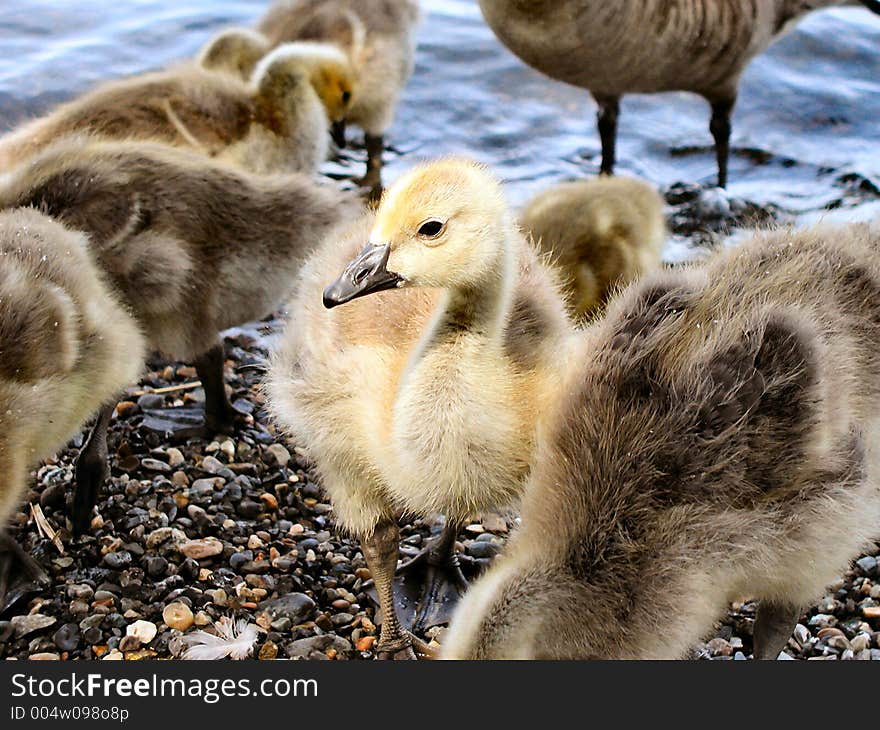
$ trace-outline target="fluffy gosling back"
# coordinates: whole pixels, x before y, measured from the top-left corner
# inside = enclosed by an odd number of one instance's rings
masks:
[[[233,27],[225,29],[209,40],[199,53],[197,63],[208,70],[226,72],[243,79],[249,79],[258,62],[270,50],[270,44],[264,35],[250,29]]]
[[[666,230],[662,198],[654,187],[645,181],[624,177],[598,177],[590,180],[564,183],[540,193],[525,206],[519,221],[536,243],[560,269],[570,290],[570,303],[576,318],[585,319],[599,310],[615,290],[659,267]]]
[[[587,331],[555,407],[556,422],[536,459],[523,510],[523,525],[498,564],[474,587],[460,607],[443,650],[449,658],[679,658],[710,631],[732,600],[760,599],[755,632],[755,656],[775,657],[789,637],[801,610],[838,576],[880,530],[880,504],[877,409],[880,404],[880,363],[876,345],[880,330],[880,229],[857,226],[764,234],[700,267],[649,276],[610,304],[608,316]]]

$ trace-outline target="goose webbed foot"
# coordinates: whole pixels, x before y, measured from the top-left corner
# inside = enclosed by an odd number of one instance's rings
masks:
[[[40,591],[51,583],[50,579],[40,566],[31,556],[27,554],[17,542],[7,534],[0,532],[0,615],[24,597],[32,593]]]
[[[398,614],[404,625],[409,625],[413,634],[422,634],[431,627],[448,623],[457,604],[467,589],[468,582],[463,573],[455,549],[455,542],[458,531],[457,526],[447,525],[437,540],[414,556],[398,566],[394,583],[394,599]],[[377,600],[375,590],[370,592],[372,599]]]
[[[381,641],[377,646],[376,653],[377,659],[399,661],[406,660],[433,659],[436,655],[435,649],[410,632],[404,632],[395,640]]]

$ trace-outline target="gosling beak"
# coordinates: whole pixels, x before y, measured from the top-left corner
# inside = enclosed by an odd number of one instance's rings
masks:
[[[346,138],[345,134],[346,130],[346,121],[345,118],[331,123],[331,137],[338,148],[343,149],[346,147]]]
[[[390,245],[367,245],[359,255],[351,262],[337,279],[323,291],[323,304],[328,309],[368,294],[399,287],[404,280],[398,274],[388,271],[387,264],[390,253]]]
[[[864,6],[874,13],[880,15],[880,0],[859,0]]]

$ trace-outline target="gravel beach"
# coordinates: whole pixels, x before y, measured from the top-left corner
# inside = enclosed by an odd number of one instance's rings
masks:
[[[184,364],[155,362],[119,405],[109,436],[112,475],[88,535],[72,538],[67,518],[77,441],[35,471],[22,510],[13,516],[11,533],[44,568],[51,583],[20,598],[0,620],[0,658],[44,660],[72,659],[131,660],[179,658],[185,651],[184,635],[211,627],[223,617],[245,619],[259,628],[252,656],[259,659],[372,659],[380,618],[364,587],[370,576],[358,544],[334,531],[331,509],[294,446],[283,442],[265,416],[258,366],[265,361],[267,336],[284,324],[277,318],[226,338],[227,380],[245,424],[234,437],[173,439],[156,429],[168,408],[198,408],[203,391],[195,385],[195,370]],[[786,651],[789,659],[880,659],[880,567],[877,552],[863,557],[804,615]],[[696,656],[720,660],[749,658],[755,603],[735,604],[714,636],[695,649]],[[493,514],[468,526],[460,535],[465,573],[475,576],[499,550],[513,522]],[[415,521],[403,526],[402,557],[414,554],[441,525]],[[30,504],[38,508],[58,534],[54,542],[39,531]],[[428,636],[442,642],[443,627],[435,627]]]

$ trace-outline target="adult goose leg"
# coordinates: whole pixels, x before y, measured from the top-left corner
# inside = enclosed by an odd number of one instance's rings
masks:
[[[594,96],[599,108],[597,116],[597,121],[601,144],[602,154],[600,173],[612,176],[616,160],[616,144],[617,124],[619,113],[619,96]]]
[[[731,114],[736,101],[736,97],[730,97],[710,102],[712,113],[710,124],[710,130],[714,139],[718,171],[718,187],[726,188],[728,177],[728,165],[730,149],[731,123]]]

